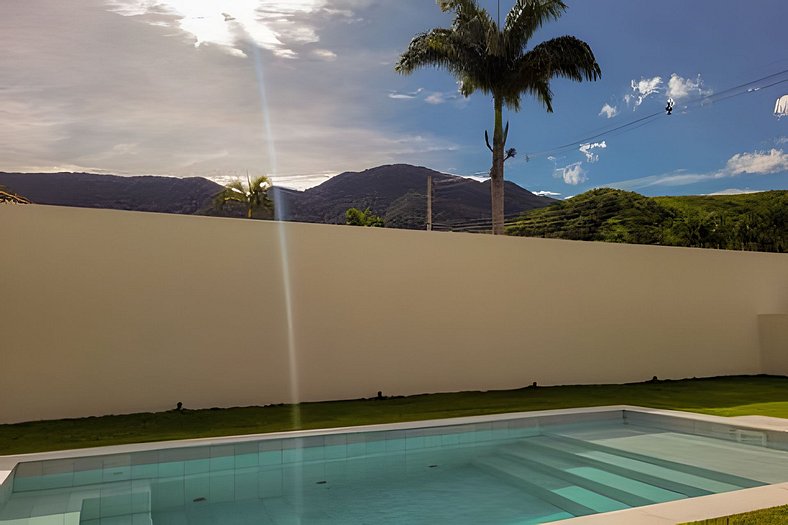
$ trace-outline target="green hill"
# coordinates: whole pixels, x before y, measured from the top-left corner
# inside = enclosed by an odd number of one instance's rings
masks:
[[[636,193],[606,188],[593,190],[547,207],[526,212],[508,227],[509,235],[647,244],[777,252],[788,252],[788,191],[774,191],[737,195],[666,197],[646,197]]]

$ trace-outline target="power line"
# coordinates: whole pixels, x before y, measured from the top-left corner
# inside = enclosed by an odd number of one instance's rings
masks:
[[[693,103],[718,97],[726,93],[747,87],[753,84],[788,73],[788,69],[787,69],[771,74],[752,81],[747,82],[721,91],[690,100],[687,105]],[[740,93],[743,94],[748,93],[751,91],[747,91]],[[772,84],[759,89],[770,87]]]
[[[659,111],[633,121],[581,139],[577,141],[565,144],[557,147],[528,154],[528,158],[532,158],[542,156],[547,153],[558,153],[565,149],[581,145],[587,143],[596,138],[602,137],[607,134],[633,125],[645,120],[650,119],[663,113],[663,111]]]
[[[589,211],[593,211],[596,215],[600,214],[604,215],[608,210],[619,210],[621,206],[618,203],[612,202],[601,206],[595,206],[590,210],[579,208],[568,210],[564,209],[548,210],[534,217],[525,216],[525,214],[532,210],[527,210],[521,213],[507,216],[508,219],[516,219],[506,221],[506,226],[519,225],[524,227],[543,228],[550,227],[557,224],[565,223],[582,218]],[[451,226],[457,229],[471,229],[491,226],[492,219],[477,219],[479,220],[468,221],[450,222]]]
[[[714,100],[711,102],[718,102],[739,96],[752,93],[764,89],[786,82],[788,82],[788,79],[783,79],[764,86],[761,86],[736,93],[731,94]]]
[[[774,86],[787,81],[788,79],[781,80],[753,89],[749,89],[724,96],[723,95],[743,89],[753,85],[788,73],[788,69],[783,70],[709,95],[704,95],[690,100],[682,107],[686,109],[692,106],[701,105],[706,102],[717,102],[738,96],[751,93]],[[656,117],[664,114],[663,110],[653,113],[618,126],[603,130],[575,141],[551,148],[527,154],[527,157],[531,158],[540,157],[555,153],[560,153],[567,149],[576,147],[619,130],[627,129],[642,122],[649,123]]]

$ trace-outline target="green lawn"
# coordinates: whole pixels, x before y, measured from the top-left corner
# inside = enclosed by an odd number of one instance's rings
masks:
[[[682,524],[680,525],[783,525],[788,523],[788,506],[781,506],[772,508],[759,510],[751,512],[724,517],[716,518],[705,520]]]
[[[623,404],[690,411],[725,416],[748,415],[765,415],[788,418],[788,378],[768,376],[742,376],[620,385],[570,386],[527,388],[517,390],[424,395],[378,400],[358,400],[243,408],[177,411],[0,425],[0,455],[164,440],[270,432],[299,429],[325,428],[522,411]]]

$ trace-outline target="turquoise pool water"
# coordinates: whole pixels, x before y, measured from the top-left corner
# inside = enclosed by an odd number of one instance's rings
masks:
[[[295,438],[262,439],[208,446],[177,448],[101,456],[19,463],[0,500],[0,525],[110,525],[259,524],[263,525],[460,524],[525,525],[788,481],[788,453],[769,444],[767,434],[724,427],[708,429],[703,437],[681,422],[628,417],[619,411],[573,423],[571,418],[527,418],[462,425],[369,432],[344,432]]]

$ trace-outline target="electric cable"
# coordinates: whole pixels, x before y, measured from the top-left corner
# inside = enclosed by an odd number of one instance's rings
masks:
[[[788,79],[781,80],[762,86],[758,86],[754,89],[747,89],[725,96],[727,94],[779,76],[788,73],[788,69],[783,70],[730,88],[727,88],[719,92],[694,98],[686,102],[682,107],[684,109],[698,105],[702,105],[707,102],[717,102],[738,96],[759,91],[787,81]],[[656,117],[664,114],[664,111],[658,111],[618,126],[603,130],[575,141],[551,148],[527,154],[527,158],[536,158],[545,156],[549,154],[560,153],[568,149],[588,143],[593,140],[619,130],[628,128],[644,121],[650,121]]]

